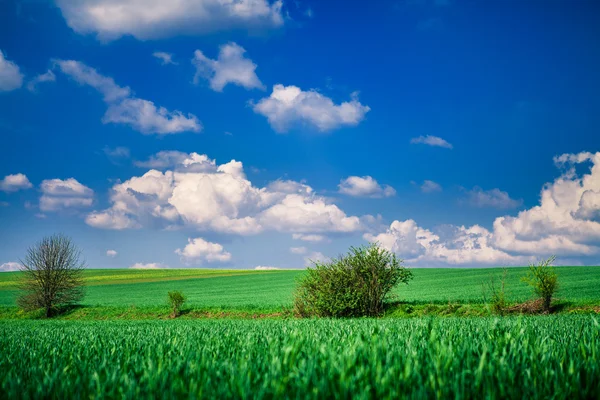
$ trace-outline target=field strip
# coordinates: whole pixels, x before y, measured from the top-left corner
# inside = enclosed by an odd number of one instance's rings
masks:
[[[113,277],[108,277],[104,279],[94,276],[84,278],[86,286],[94,286],[115,285],[122,284],[126,285],[130,284],[185,280],[214,278],[221,277],[246,276],[251,275],[263,275],[273,273],[273,271],[259,271],[249,270],[247,271],[241,271],[233,273],[206,273],[200,274],[170,275],[151,276],[140,278],[133,278],[125,275],[116,279]],[[0,281],[0,291],[5,290],[14,290],[18,288],[18,280],[14,280]]]
[[[248,273],[222,274],[191,275],[184,276],[162,277],[152,278],[130,279],[106,280],[108,281],[97,280],[93,280],[89,282],[85,282],[87,286],[94,286],[113,285],[122,284],[126,285],[128,284],[145,283],[169,281],[204,279],[223,277],[245,276],[250,275],[261,275],[265,273],[261,272],[255,273],[250,272]]]

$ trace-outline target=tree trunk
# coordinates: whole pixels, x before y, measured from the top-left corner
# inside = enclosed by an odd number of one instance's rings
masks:
[[[544,311],[550,313],[551,303],[551,297],[545,297],[544,300]]]
[[[46,318],[50,318],[51,316],[51,307],[47,307],[46,310]]]

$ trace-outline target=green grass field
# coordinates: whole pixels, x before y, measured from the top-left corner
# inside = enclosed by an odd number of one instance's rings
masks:
[[[108,321],[13,321],[0,323],[0,397],[15,398],[294,398],[464,398],[591,399],[600,397],[600,325],[592,316],[539,316],[534,317],[476,318],[452,318],[254,321],[234,320]]]
[[[558,302],[573,307],[559,315],[490,317],[489,308],[482,303],[482,282],[501,275],[502,269],[414,269],[415,280],[395,292],[401,302],[389,310],[386,317],[338,320],[289,318],[284,308],[291,306],[295,281],[304,271],[177,270],[89,270],[85,272],[87,291],[83,306],[65,313],[56,320],[36,320],[40,315],[21,313],[15,306],[19,273],[0,273],[0,398],[172,398],[481,398],[600,398],[600,267],[558,267],[561,287]],[[510,301],[523,301],[533,298],[530,288],[520,281],[525,268],[511,268],[506,282]],[[181,290],[190,298],[181,318],[170,319],[165,297],[169,290]]]
[[[87,294],[83,302],[87,306],[140,307],[161,306],[165,304],[167,291],[180,289],[188,298],[188,305],[201,308],[262,310],[274,310],[291,305],[295,281],[303,272],[298,270],[288,271],[211,270],[195,269],[170,270],[86,270]],[[400,286],[396,292],[398,300],[419,304],[474,303],[482,303],[482,292],[481,283],[488,280],[491,275],[499,277],[502,269],[488,269],[414,269],[414,280],[407,286]],[[600,267],[557,267],[561,286],[557,297],[563,301],[578,304],[600,304]],[[509,299],[516,301],[524,301],[532,298],[531,289],[519,280],[525,273],[525,268],[511,268],[508,275],[507,288]],[[1,273],[0,278],[0,306],[14,306],[17,293],[17,283],[18,273]]]

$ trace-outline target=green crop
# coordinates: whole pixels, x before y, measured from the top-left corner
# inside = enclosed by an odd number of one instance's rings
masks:
[[[423,318],[407,320],[313,320],[243,321],[239,320],[122,322],[14,321],[0,323],[0,397],[17,398],[183,398],[458,398],[598,398],[600,394],[600,325],[592,316],[544,316],[540,317],[473,318]]]
[[[85,270],[86,294],[83,304],[88,306],[143,307],[164,305],[163,297],[170,291],[179,290],[185,293],[190,307],[232,309],[247,309],[278,310],[283,306],[291,307],[296,280],[305,272],[296,270],[292,271],[209,270],[201,269],[174,270]],[[488,282],[490,274],[501,275],[503,270],[495,268],[464,269],[460,268],[432,269],[413,269],[414,278],[408,286],[402,285],[396,292],[398,300],[424,304],[436,303],[440,304],[457,303],[479,303],[483,301],[482,282]],[[556,267],[561,286],[556,300],[577,303],[597,303],[600,299],[600,267]],[[531,289],[520,280],[526,274],[526,268],[515,267],[509,269],[506,288],[508,301],[526,301],[533,297]],[[0,306],[16,306],[18,273],[0,273]]]

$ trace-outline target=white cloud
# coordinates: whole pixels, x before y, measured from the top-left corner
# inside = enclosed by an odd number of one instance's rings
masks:
[[[21,264],[17,262],[8,262],[0,265],[0,272],[12,272],[19,271],[21,267]]]
[[[203,128],[196,116],[192,114],[185,115],[179,111],[169,111],[163,107],[156,107],[153,102],[137,98],[128,98],[116,104],[111,104],[108,109],[102,120],[105,123],[115,123],[128,124],[134,129],[145,134],[173,134],[185,132],[198,132]]]
[[[87,215],[85,219],[86,224],[96,228],[105,229],[121,230],[126,229],[136,229],[141,227],[140,224],[129,217],[122,211],[114,209],[109,209],[104,211],[95,211]]]
[[[290,247],[290,252],[293,254],[304,254],[307,252],[307,248],[305,247]]]
[[[198,132],[203,128],[196,115],[191,114],[184,115],[181,111],[170,111],[163,107],[157,107],[153,102],[132,96],[131,90],[127,87],[119,87],[112,78],[101,75],[94,69],[78,61],[68,60],[54,60],[55,64],[59,67],[62,72],[81,84],[91,86],[104,96],[104,101],[108,104],[108,108],[102,119],[102,123],[114,123],[130,125],[134,129],[144,134],[173,134],[190,131]]]
[[[118,251],[112,250],[107,250],[106,253],[107,256],[113,258],[111,257],[116,257],[118,253],[116,252]]]
[[[16,191],[28,189],[33,187],[27,176],[21,173],[16,174],[8,175],[3,178],[0,182],[0,190],[6,192],[16,192]]]
[[[311,242],[322,242],[327,241],[327,237],[323,235],[315,234],[304,234],[294,233],[292,236],[293,239]]]
[[[390,185],[381,185],[374,179],[370,176],[365,176],[361,177],[357,176],[351,176],[342,180],[338,186],[340,193],[357,197],[366,197],[377,198],[394,196],[396,192]]]
[[[56,77],[52,70],[48,70],[46,73],[37,75],[37,76],[32,79],[28,82],[27,87],[28,90],[33,92],[37,89],[37,85],[41,83],[48,82],[54,82],[56,79]]]
[[[94,193],[93,190],[83,185],[73,178],[69,178],[65,180],[55,179],[44,180],[40,186],[42,193],[39,202],[40,211],[57,211],[68,208],[80,208],[92,206]]]
[[[73,60],[54,60],[54,62],[63,73],[67,75],[81,85],[88,85],[100,92],[104,97],[104,101],[108,103],[116,102],[130,96],[131,92],[130,87],[121,87],[115,83],[112,78],[101,75],[94,69],[81,62]]]
[[[283,1],[253,0],[176,0],[166,3],[162,0],[56,0],[68,25],[79,34],[95,33],[100,40],[105,41],[114,40],[126,35],[130,35],[141,40],[165,38],[180,35],[200,35],[220,31],[239,29],[251,30],[276,28],[284,24],[284,18],[281,11]]]
[[[154,57],[160,60],[162,65],[166,65],[170,64],[177,65],[177,63],[173,61],[173,54],[164,52],[158,51],[152,54]]]
[[[411,144],[423,144],[451,149],[453,148],[452,144],[441,138],[434,136],[428,135],[426,136],[421,136],[413,138],[410,141]]]
[[[285,132],[296,125],[306,125],[311,126],[322,132],[329,131],[345,126],[354,126],[361,122],[370,108],[359,103],[357,93],[353,93],[350,100],[337,105],[329,98],[314,90],[303,91],[295,86],[286,86],[278,84],[273,87],[272,94],[253,105],[253,111],[266,117],[274,130],[278,132]]]
[[[147,264],[141,263],[135,263],[128,268],[133,269],[163,269],[170,268],[166,265],[161,263],[145,263]]]
[[[540,204],[530,209],[519,212],[516,217],[507,216],[497,218],[494,223],[494,239],[497,246],[505,250],[533,254],[556,253],[578,255],[590,255],[600,253],[600,222],[596,217],[600,211],[597,197],[600,192],[600,152],[594,154],[585,152],[577,154],[565,154],[555,158],[557,165],[565,168],[560,176],[552,183],[544,185],[540,197]],[[591,166],[589,173],[580,176],[576,174],[575,165],[589,162]]]
[[[164,172],[152,169],[142,175],[114,185],[110,194],[111,207],[103,211],[96,211],[88,215],[86,223],[99,228],[124,229],[160,223],[170,226],[189,226],[200,230],[245,235],[252,235],[267,230],[312,235],[328,232],[353,232],[363,229],[360,217],[346,215],[342,210],[325,198],[317,195],[306,183],[277,180],[262,188],[256,187],[247,179],[241,162],[234,160],[220,165],[206,156],[195,153],[162,152],[137,165],[167,168]]]
[[[78,197],[89,197],[93,195],[93,191],[89,188],[83,185],[73,178],[71,178],[64,180],[58,179],[44,180],[41,185],[41,189],[44,194],[57,196]]]
[[[511,198],[508,193],[496,188],[485,191],[479,187],[474,187],[473,189],[467,192],[467,197],[466,202],[477,207],[491,207],[501,209],[506,209],[519,207],[522,203],[522,200],[516,200]]]
[[[443,191],[441,185],[433,181],[429,180],[425,180],[421,186],[420,187],[421,191],[425,193],[430,193]]]
[[[258,89],[265,90],[264,86],[257,76],[255,72],[257,65],[244,56],[245,49],[233,42],[220,46],[218,59],[214,60],[206,57],[201,50],[196,50],[192,62],[196,68],[196,72],[193,80],[196,84],[202,79],[207,79],[212,90],[221,92],[226,85],[230,83],[249,89]]]
[[[162,170],[171,168],[184,172],[216,172],[217,168],[215,161],[210,159],[205,155],[193,152],[188,154],[183,152],[175,151],[161,151],[156,154],[151,156],[147,161],[138,161],[133,163],[138,167]]]
[[[278,231],[290,231],[300,233],[323,232],[353,232],[362,229],[359,217],[353,216],[348,216],[334,204],[329,204],[323,198],[313,197],[309,197],[293,194],[288,194],[279,203],[272,206],[261,213],[260,220],[263,225],[267,225]]]
[[[21,87],[23,82],[23,75],[20,71],[19,67],[13,62],[5,58],[4,54],[0,49],[0,92],[5,91],[10,91],[15,90]]]
[[[451,230],[450,234],[442,235],[420,227],[413,220],[401,221],[394,221],[386,231],[377,235],[365,234],[364,239],[371,241],[378,241],[385,247],[397,253],[411,263],[430,264],[435,262],[454,264],[521,264],[526,263],[538,257],[545,257],[554,254],[560,257],[571,256],[587,257],[600,254],[600,222],[597,217],[600,213],[600,203],[597,198],[600,193],[600,152],[594,153],[565,154],[555,158],[557,165],[564,168],[563,172],[554,182],[545,184],[542,188],[539,205],[520,212],[515,216],[504,216],[495,218],[492,232],[478,225],[467,227],[447,227],[441,231]],[[591,163],[590,171],[580,176],[575,169],[576,164]]]
[[[280,270],[280,268],[269,266],[257,266],[253,269],[261,271],[276,270]]]
[[[305,257],[304,256],[305,266],[312,266],[316,263],[322,263],[329,262],[331,259],[320,252],[313,252]]]
[[[370,242],[377,242],[383,247],[397,254],[407,262],[426,266],[430,265],[445,264],[457,265],[464,264],[482,264],[497,265],[506,264],[510,265],[522,264],[528,260],[524,257],[513,256],[495,248],[490,244],[492,236],[488,230],[477,225],[467,228],[463,226],[451,228],[450,234],[443,238],[429,230],[419,227],[414,220],[399,221],[395,220],[386,231],[378,235],[365,234],[364,238]]]
[[[202,238],[190,238],[187,245],[182,249],[178,249],[174,252],[181,256],[182,263],[199,265],[205,262],[211,263],[216,262],[226,262],[230,261],[232,257],[230,253],[224,250],[223,246],[220,244],[206,241]]]
[[[298,182],[290,180],[283,180],[279,179],[271,182],[267,187],[269,191],[290,194],[294,194],[309,195],[313,193],[313,189],[309,186],[302,182]]]

